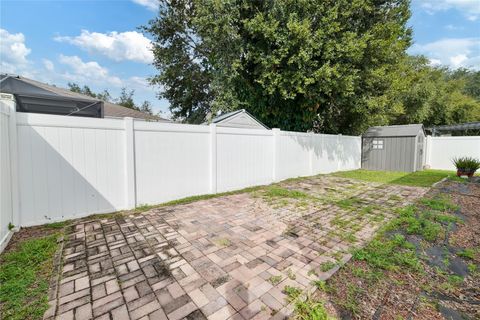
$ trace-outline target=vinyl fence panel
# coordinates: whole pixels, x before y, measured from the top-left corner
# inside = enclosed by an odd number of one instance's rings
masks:
[[[123,121],[117,120],[99,119],[18,113],[18,141],[20,212],[22,226],[33,225],[67,219],[92,213],[111,212],[125,208],[124,173],[124,140]]]
[[[148,204],[155,204],[194,195],[210,193],[210,134],[208,126],[188,125],[137,121],[135,125],[135,162],[137,205]]]
[[[469,136],[447,137],[435,137],[427,136],[426,157],[426,164],[433,169],[452,170],[456,170],[452,162],[453,158],[458,157],[463,157],[468,156],[480,159],[480,136]]]
[[[278,178],[281,180],[294,177],[307,176],[312,174],[311,167],[311,156],[312,134],[285,131],[281,131],[278,137],[278,151],[277,155],[278,159]]]
[[[217,179],[217,192],[223,192],[258,185],[269,184],[273,182],[272,171],[272,167],[274,159],[273,154],[273,134],[268,130],[224,128],[217,127],[216,135]]]

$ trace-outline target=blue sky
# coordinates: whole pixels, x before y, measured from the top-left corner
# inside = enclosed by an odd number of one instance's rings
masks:
[[[160,110],[168,115],[168,102],[156,99],[156,93],[159,89],[148,85],[146,78],[157,72],[150,64],[153,56],[149,50],[149,40],[137,28],[155,16],[156,0],[64,1],[46,1],[0,0],[0,71],[23,75],[37,80],[64,86],[69,82],[88,85],[96,91],[108,89],[115,98],[122,87],[135,90],[135,98],[137,103],[147,100],[151,101],[156,111]],[[452,68],[467,67],[480,70],[480,0],[412,0],[412,17],[409,22],[414,32],[414,43],[408,52],[427,56],[433,65],[445,65]]]

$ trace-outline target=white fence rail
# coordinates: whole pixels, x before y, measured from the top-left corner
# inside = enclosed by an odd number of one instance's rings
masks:
[[[435,137],[427,136],[426,157],[426,164],[433,169],[452,170],[456,170],[451,160],[456,157],[461,157],[468,156],[480,159],[480,136],[468,136],[446,137]]]
[[[290,132],[277,130],[241,129],[211,126],[158,123],[132,120],[101,119],[22,113],[13,113],[16,118],[12,131],[11,112],[3,112],[2,119],[2,229],[11,222],[17,226],[30,226],[84,216],[95,213],[111,212],[126,209],[145,204],[154,204],[189,196],[228,191],[251,186],[267,184],[287,178],[360,168],[361,140],[357,137]],[[12,180],[3,179],[4,175],[12,176],[18,172],[18,181],[19,209],[17,213],[10,207],[16,201],[4,190],[11,191]],[[13,135],[17,138],[15,150],[18,168],[11,168],[12,154],[8,152]]]

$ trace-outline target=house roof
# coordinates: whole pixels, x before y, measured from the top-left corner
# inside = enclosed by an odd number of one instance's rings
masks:
[[[64,98],[68,98],[73,100],[88,101],[94,102],[99,100],[89,96],[62,88],[47,84],[24,77],[2,74],[0,77],[0,91],[7,93],[40,97],[52,99]],[[170,122],[170,121],[155,115],[151,115],[147,113],[104,101],[104,111],[103,113],[104,117],[120,117],[118,118],[129,117],[140,119]],[[8,79],[13,79],[16,81],[5,81]]]
[[[423,131],[423,124],[408,124],[410,125],[405,125],[383,126],[377,126],[371,127],[362,135],[365,137],[380,137],[411,136],[417,136],[420,131]]]
[[[256,122],[260,125],[267,129],[270,129],[260,121],[248,112],[248,111],[244,109],[241,109],[219,115],[211,120],[212,123],[219,123],[226,120],[238,115],[242,113],[246,114],[250,117]]]

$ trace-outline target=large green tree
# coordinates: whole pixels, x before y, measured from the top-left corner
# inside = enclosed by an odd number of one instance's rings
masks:
[[[392,76],[411,41],[411,30],[405,25],[410,15],[409,0],[168,0],[162,0],[159,15],[144,28],[154,39],[154,64],[160,72],[150,81],[163,87],[162,97],[170,100],[172,116],[190,122],[202,122],[209,111],[214,112],[245,108],[271,127],[302,131],[314,129],[318,131],[337,133],[359,133],[371,124],[388,124],[392,106],[387,94],[394,80]]]
[[[479,91],[480,84],[476,81],[480,76],[480,72],[463,69],[453,71],[443,67],[431,67],[426,57],[407,56],[398,64],[398,68],[392,75],[392,85],[386,95],[392,107],[388,116],[390,124],[422,123],[427,126],[461,123],[465,122],[480,121],[480,96],[474,94]]]

